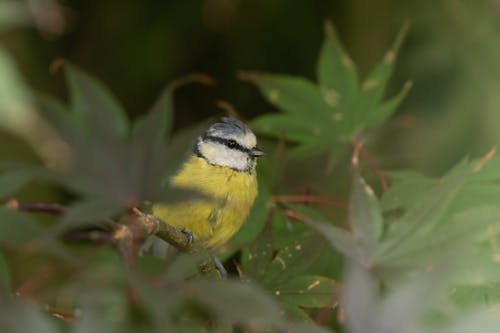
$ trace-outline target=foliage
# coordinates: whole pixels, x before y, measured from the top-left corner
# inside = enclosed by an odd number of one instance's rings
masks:
[[[386,101],[383,100],[387,85],[393,71],[395,60],[407,28],[402,29],[393,46],[385,55],[383,59],[360,84],[356,68],[352,60],[339,41],[331,24],[326,23],[326,37],[318,60],[317,69],[318,85],[304,78],[281,75],[253,73],[244,73],[243,77],[255,83],[267,100],[286,113],[264,115],[254,121],[255,128],[265,134],[276,136],[283,136],[297,143],[301,152],[338,149],[338,145],[355,140],[360,133],[381,123],[394,112],[407,93],[410,85],[406,85],[398,95]]]
[[[109,238],[110,225],[119,226],[126,211],[147,201],[187,200],[197,193],[173,193],[161,186],[180,161],[173,147],[176,138],[170,139],[173,90],[188,82],[208,80],[203,76],[187,77],[168,86],[150,111],[133,122],[104,85],[70,64],[63,64],[70,96],[69,106],[41,93],[35,99],[44,120],[51,126],[59,153],[55,162],[43,167],[10,162],[1,164],[0,197],[7,200],[35,179],[55,184],[71,194],[69,206],[55,212],[56,217],[48,219],[28,211],[18,200],[9,200],[0,211],[0,327],[2,332],[224,332],[239,331],[326,332],[337,330],[348,332],[471,332],[480,327],[482,332],[495,332],[500,324],[495,308],[500,304],[498,250],[500,211],[496,201],[499,196],[500,162],[493,152],[478,160],[465,159],[440,178],[432,178],[410,171],[389,172],[392,184],[379,198],[364,178],[373,171],[364,169],[359,138],[388,119],[407,93],[407,88],[384,102],[385,92],[404,33],[404,28],[391,49],[360,85],[355,66],[330,27],[327,23],[326,38],[318,59],[318,85],[301,78],[249,72],[243,76],[256,84],[268,101],[284,112],[258,117],[253,123],[256,129],[277,139],[268,143],[271,154],[260,166],[260,197],[243,230],[220,252],[234,272],[227,281],[201,275],[196,269],[204,254],[180,254],[167,261],[148,256],[138,257],[135,267],[129,264],[114,236]],[[319,203],[330,203],[333,190],[322,197],[314,187],[307,193],[295,191],[286,199],[279,195],[289,180],[278,177],[282,162],[291,154],[301,157],[302,153],[334,153],[355,142],[350,188],[342,216]],[[129,251],[137,250],[131,242]]]

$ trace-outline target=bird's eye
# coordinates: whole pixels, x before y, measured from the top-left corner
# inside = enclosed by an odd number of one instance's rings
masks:
[[[233,140],[228,140],[227,145],[230,148],[235,148],[237,146],[237,142]]]

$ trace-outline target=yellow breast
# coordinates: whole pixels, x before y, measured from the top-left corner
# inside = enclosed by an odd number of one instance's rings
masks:
[[[193,234],[195,246],[204,247],[217,247],[228,241],[240,228],[248,214],[257,194],[257,184],[255,171],[249,172],[239,172],[227,167],[209,165],[202,157],[191,156],[177,175],[172,178],[169,186],[196,191],[207,197],[202,199],[196,199],[180,203],[158,204],[153,205],[153,214],[167,223],[178,228],[184,228]]]

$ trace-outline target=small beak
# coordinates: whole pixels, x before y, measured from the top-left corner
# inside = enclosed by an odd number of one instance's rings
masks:
[[[255,147],[251,149],[251,155],[254,157],[259,157],[265,155],[265,153],[260,149],[256,147]]]

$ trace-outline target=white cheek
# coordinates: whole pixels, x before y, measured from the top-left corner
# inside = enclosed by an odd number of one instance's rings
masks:
[[[249,167],[249,163],[252,163],[248,158],[247,154],[238,150],[228,148],[224,145],[216,144],[201,144],[200,149],[201,154],[206,158],[208,162],[214,165],[225,166],[235,169],[240,170],[247,170]]]
[[[237,169],[242,170],[247,168],[247,154],[243,152],[236,150],[230,149],[224,146],[222,146],[217,155],[215,159],[215,164],[220,165],[226,166]]]

